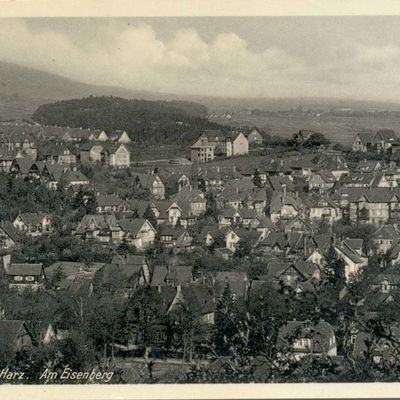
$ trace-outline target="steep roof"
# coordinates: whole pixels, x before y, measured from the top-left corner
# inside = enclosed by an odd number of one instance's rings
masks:
[[[278,340],[281,346],[285,343],[287,344],[291,343],[291,340],[298,338],[311,338],[312,340],[310,352],[315,353],[327,353],[331,346],[330,339],[335,336],[335,332],[332,326],[328,323],[324,321],[320,321],[316,324],[305,321],[288,321],[285,325],[280,328],[278,332]]]
[[[11,263],[8,270],[7,274],[10,275],[23,275],[21,276],[28,275],[39,276],[42,274],[43,270],[43,264],[41,263],[34,264],[24,263]]]
[[[359,132],[361,133],[357,133],[356,137],[358,136],[360,139],[363,145],[366,145],[372,143],[373,137],[374,137],[374,133],[372,132]]]
[[[13,346],[18,335],[25,326],[25,322],[21,320],[0,320],[0,348],[4,349],[8,347]]]
[[[137,236],[140,231],[145,223],[146,221],[151,225],[147,220],[142,218],[131,219],[123,218],[125,219],[121,219],[117,222],[123,231],[128,232],[134,236]]]

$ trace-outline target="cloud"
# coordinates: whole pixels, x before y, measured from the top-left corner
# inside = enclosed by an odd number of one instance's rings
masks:
[[[271,97],[276,96],[344,96],[358,98],[396,97],[400,95],[400,78],[396,71],[400,61],[400,49],[397,45],[374,46],[363,43],[327,43],[326,55],[314,60],[291,53],[283,47],[266,43],[261,49],[255,50],[235,32],[220,32],[207,42],[193,29],[177,29],[172,37],[161,40],[151,25],[142,23],[131,25],[115,23],[104,24],[103,30],[97,24],[93,37],[84,36],[80,42],[75,35],[68,34],[68,30],[34,29],[23,20],[2,20],[0,27],[0,60],[13,62],[55,73],[87,83],[123,86],[129,88],[178,93],[223,96]],[[391,88],[390,92],[385,93],[387,88]]]

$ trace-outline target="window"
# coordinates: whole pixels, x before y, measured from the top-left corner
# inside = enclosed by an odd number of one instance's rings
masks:
[[[23,277],[21,276],[14,276],[14,281],[22,281],[23,279]]]
[[[32,276],[27,276],[26,275],[25,280],[30,282],[34,281],[34,277]]]

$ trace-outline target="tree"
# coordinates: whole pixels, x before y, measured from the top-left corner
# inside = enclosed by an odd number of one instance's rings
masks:
[[[252,180],[255,186],[261,188],[262,186],[262,182],[259,169],[257,168],[256,167],[253,178]]]
[[[153,211],[150,206],[146,209],[146,210],[143,215],[143,218],[147,219],[154,228],[158,227],[157,226],[157,219]]]
[[[304,146],[306,148],[313,148],[323,146],[327,146],[330,142],[323,134],[319,133],[313,133],[306,141],[305,139]]]
[[[163,319],[162,309],[160,307],[161,302],[160,295],[150,287],[140,287],[132,296],[129,300],[125,312],[125,316],[127,323],[131,330],[137,334],[139,345],[143,347],[145,358],[147,358],[154,340],[154,333],[157,327]]]

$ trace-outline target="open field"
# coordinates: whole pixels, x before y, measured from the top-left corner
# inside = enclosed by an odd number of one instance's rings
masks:
[[[389,117],[377,114],[362,117],[352,116],[322,116],[318,117],[296,114],[283,114],[277,113],[271,117],[257,116],[251,116],[244,112],[239,114],[235,114],[235,120],[213,119],[214,122],[232,125],[241,125],[256,126],[270,134],[285,137],[289,137],[303,128],[317,131],[322,133],[333,142],[337,142],[346,145],[350,145],[356,133],[362,131],[375,131],[380,128],[386,128],[400,131],[400,117],[393,116]]]

